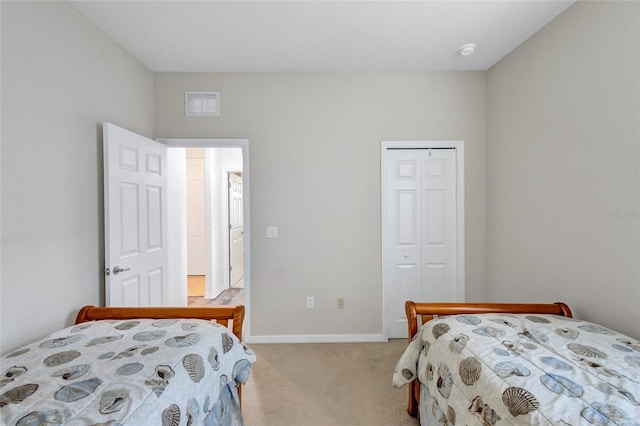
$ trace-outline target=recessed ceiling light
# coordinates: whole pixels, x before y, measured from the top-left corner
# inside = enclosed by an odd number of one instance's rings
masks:
[[[473,43],[469,43],[462,46],[458,49],[458,52],[463,56],[468,56],[472,55],[475,51],[477,46]]]

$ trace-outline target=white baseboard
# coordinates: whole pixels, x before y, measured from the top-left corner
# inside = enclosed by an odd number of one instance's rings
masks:
[[[217,292],[210,292],[206,291],[204,295],[204,299],[213,299],[215,298],[223,292],[221,291]]]
[[[254,336],[245,336],[245,342],[248,344],[266,344],[289,343],[359,343],[386,342],[389,340],[382,334],[337,334],[335,335],[276,335]]]

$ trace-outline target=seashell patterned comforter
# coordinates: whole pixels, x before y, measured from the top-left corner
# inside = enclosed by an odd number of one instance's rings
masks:
[[[417,378],[421,384],[420,416],[422,424],[449,425],[640,425],[640,342],[596,324],[561,316],[547,315],[484,314],[480,315],[458,315],[432,320],[425,324],[404,352],[395,369],[393,383],[397,388]]]
[[[0,424],[7,425],[164,425],[242,425],[236,383],[246,383],[255,358],[253,352],[239,341],[226,327],[204,320],[166,320],[137,319],[133,320],[87,322],[53,333],[42,340],[7,354],[1,358],[0,397]]]

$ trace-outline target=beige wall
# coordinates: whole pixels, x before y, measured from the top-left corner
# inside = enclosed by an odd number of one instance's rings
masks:
[[[153,75],[66,2],[4,2],[0,3],[2,11],[1,32],[2,43],[1,94],[2,109],[1,216],[2,243],[0,352],[5,352],[71,323],[77,309],[86,304],[100,304],[103,298],[102,145],[101,122],[108,121],[149,136],[153,134]]]
[[[640,338],[640,279],[639,275],[640,197],[639,155],[640,131],[640,2],[578,2],[496,65],[488,73],[487,143],[488,229],[488,299],[499,301],[566,301],[577,315]]]
[[[467,300],[538,301],[565,300],[578,314],[640,338],[640,175],[640,60],[640,3],[579,2],[487,72],[158,74],[154,76],[65,2],[0,2],[2,19],[1,302],[0,353],[70,323],[79,306],[103,302],[102,166],[100,122],[108,121],[152,137],[238,137],[250,139],[252,214],[252,335],[340,334],[373,334],[381,332],[380,223],[380,140],[464,139],[465,143]],[[220,90],[223,114],[218,117],[184,117],[183,92],[189,90]],[[266,225],[279,225],[279,239],[264,239]],[[305,309],[305,296],[316,296],[316,309]],[[335,309],[336,297],[345,297],[345,311]]]
[[[251,225],[252,233],[251,331],[253,335],[364,334],[381,333],[380,141],[385,140],[415,140],[456,139],[465,141],[466,205],[466,286],[469,299],[480,299],[485,293],[486,240],[485,191],[485,72],[415,72],[407,73],[159,73],[155,75],[156,98],[155,137],[248,138],[250,142]],[[221,115],[217,117],[184,117],[184,91],[219,91],[221,95]],[[279,226],[279,239],[265,239],[266,225]],[[305,309],[306,296],[315,296],[315,309]],[[336,310],[336,297],[345,297],[345,310]]]

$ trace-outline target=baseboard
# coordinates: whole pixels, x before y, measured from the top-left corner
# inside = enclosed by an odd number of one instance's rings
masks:
[[[333,335],[276,335],[254,336],[245,336],[245,342],[248,344],[266,344],[289,343],[361,343],[386,342],[389,340],[382,334],[337,334]]]
[[[205,292],[204,297],[204,299],[214,299],[223,292],[221,291],[217,293],[213,292]]]

